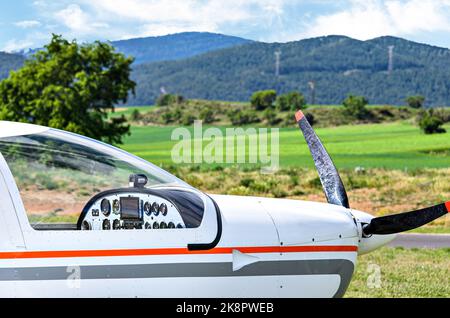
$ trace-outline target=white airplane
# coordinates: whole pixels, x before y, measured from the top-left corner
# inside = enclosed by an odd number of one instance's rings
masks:
[[[342,297],[352,278],[358,255],[370,252],[391,241],[397,233],[421,226],[449,212],[450,202],[418,211],[375,218],[366,213],[350,209],[346,193],[338,173],[325,149],[302,113],[298,111],[296,118],[310,148],[329,204],[281,199],[212,195],[205,194],[156,166],[114,147],[79,135],[45,127],[20,123],[0,122],[0,297],[162,297],[180,298],[217,297]]]

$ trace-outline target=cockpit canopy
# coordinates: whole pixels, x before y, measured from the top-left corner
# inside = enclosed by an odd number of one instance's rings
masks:
[[[14,177],[24,204],[30,223],[76,223],[81,212],[87,201],[96,194],[109,190],[129,187],[129,181],[130,175],[145,175],[148,180],[146,189],[168,188],[184,188],[191,191],[194,189],[179,179],[158,167],[119,149],[97,141],[74,134],[53,129],[45,130],[22,135],[14,134],[0,136],[0,152],[5,159]]]

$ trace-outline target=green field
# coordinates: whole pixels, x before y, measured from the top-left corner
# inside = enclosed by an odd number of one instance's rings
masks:
[[[418,127],[406,122],[344,126],[332,128],[321,128],[315,129],[339,168],[352,168],[356,167],[398,169],[439,168],[450,167],[450,125],[443,126],[448,130],[446,134],[424,135]],[[175,127],[137,126],[132,126],[131,135],[125,139],[122,148],[158,165],[165,164],[172,164],[171,151],[177,141],[171,141],[171,134]],[[299,130],[295,128],[280,128],[280,166],[285,167],[313,167],[313,163],[305,142]],[[222,133],[225,128],[221,127]],[[193,128],[188,128],[191,132]]]
[[[450,249],[414,249],[392,248],[385,247],[366,255],[358,256],[358,264],[354,275],[345,297],[361,297],[365,298],[384,297],[450,297]],[[380,285],[370,284],[374,282],[373,276],[377,267],[380,271]]]
[[[142,113],[147,112],[155,108],[154,106],[131,106],[129,107],[125,107],[121,108],[121,107],[116,108],[114,112],[113,113],[109,113],[109,116],[114,117],[120,116],[122,115],[129,116],[135,110],[137,110]]]

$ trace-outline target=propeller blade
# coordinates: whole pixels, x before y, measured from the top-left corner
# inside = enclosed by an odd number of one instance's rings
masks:
[[[328,203],[345,207],[345,208],[349,208],[349,203],[346,191],[339,174],[331,158],[320,140],[306,118],[300,109],[295,116],[297,122],[306,140],[315,164]]]
[[[415,211],[379,217],[372,219],[370,223],[363,228],[363,233],[367,236],[374,234],[392,234],[406,231],[414,229],[431,222],[436,219],[450,212],[450,201],[431,207],[422,209]]]

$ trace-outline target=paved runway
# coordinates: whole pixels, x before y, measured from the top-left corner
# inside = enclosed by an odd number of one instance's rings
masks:
[[[395,247],[399,246],[407,248],[450,248],[450,234],[399,234],[395,240],[388,244],[388,246]]]

